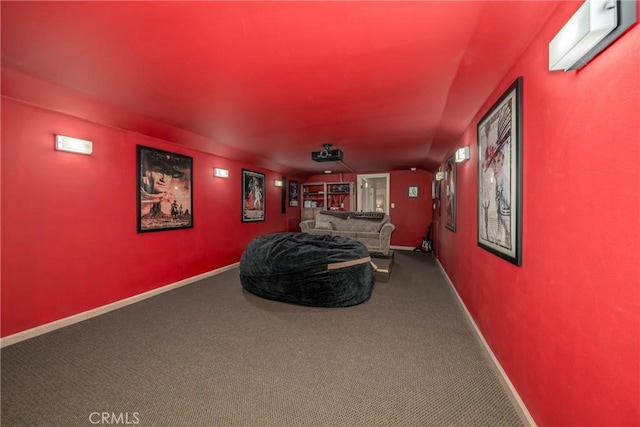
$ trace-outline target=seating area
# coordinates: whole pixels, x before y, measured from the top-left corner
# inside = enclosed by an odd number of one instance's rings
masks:
[[[277,233],[260,236],[251,241],[242,255],[240,265],[240,279],[244,290],[266,299],[318,307],[345,307],[359,304],[370,299],[374,282],[388,282],[393,264],[393,252],[390,248],[391,235],[395,228],[387,214],[375,212],[361,212],[321,211],[316,214],[315,220],[305,220],[300,223],[301,233]]]
[[[299,233],[275,233],[255,238],[247,247],[243,253],[240,264],[240,280],[244,289],[260,297],[273,300],[317,307],[345,307],[359,304],[369,299],[373,289],[375,272],[370,256],[362,243],[345,237]]]
[[[390,256],[390,246],[391,234],[395,229],[395,225],[390,222],[390,218],[386,213],[370,212],[361,212],[321,211],[317,213],[315,220],[305,220],[300,223],[300,228],[302,232],[314,235],[323,235],[347,237],[362,243],[370,254],[379,254],[385,256]]]

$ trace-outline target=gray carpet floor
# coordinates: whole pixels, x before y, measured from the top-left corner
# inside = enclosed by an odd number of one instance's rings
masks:
[[[430,254],[397,251],[390,281],[376,284],[370,301],[350,308],[320,308],[299,306],[262,299],[243,290],[235,269],[103,315],[2,349],[1,356],[1,426],[90,426],[106,412],[112,425],[167,426],[519,426],[525,424],[510,400],[467,319]]]

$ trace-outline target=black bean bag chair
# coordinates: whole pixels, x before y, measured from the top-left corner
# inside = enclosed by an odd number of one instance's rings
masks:
[[[268,299],[310,306],[327,307],[341,307],[357,305],[369,299],[371,295],[374,282],[374,270],[366,247],[360,242],[342,236],[314,235],[303,233],[277,233],[258,237],[251,242],[242,254],[240,265],[240,277],[243,288],[255,295]]]

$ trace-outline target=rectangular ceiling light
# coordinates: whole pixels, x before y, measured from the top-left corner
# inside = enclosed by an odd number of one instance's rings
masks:
[[[92,141],[86,140],[60,135],[56,135],[55,142],[55,146],[56,150],[89,155],[92,154]]]
[[[616,28],[618,21],[618,2],[614,0],[586,0],[583,4],[562,28],[549,44],[549,70],[569,70],[581,68],[587,62],[579,64],[582,58],[590,52],[601,41]],[[578,63],[578,67],[573,67]]]
[[[214,168],[214,176],[217,177],[224,178],[228,178],[229,176],[229,172],[227,169],[219,168]]]

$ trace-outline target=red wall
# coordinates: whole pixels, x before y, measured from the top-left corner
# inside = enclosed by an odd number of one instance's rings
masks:
[[[413,248],[421,244],[432,218],[431,205],[431,191],[432,173],[422,170],[410,171],[393,171],[371,172],[366,173],[389,173],[390,189],[389,187],[390,202],[396,206],[390,209],[390,220],[396,227],[391,237],[391,245],[398,246],[404,246]],[[345,173],[343,174],[325,174],[312,176],[304,182],[353,182],[357,188],[357,173]],[[408,198],[408,186],[418,186],[418,198]],[[357,204],[355,199],[353,203],[354,211]]]
[[[1,336],[6,336],[98,307],[239,261],[245,245],[257,235],[273,232],[298,230],[300,208],[288,207],[285,215],[281,213],[281,190],[268,184],[283,175],[260,166],[206,154],[196,148],[207,142],[201,138],[98,103],[81,95],[3,68],[2,127],[2,205]],[[136,234],[135,207],[137,182],[135,166],[136,144],[158,148],[194,157],[194,229]],[[392,245],[416,247],[420,242],[431,219],[430,204],[431,173],[423,171],[393,171],[390,180],[391,202],[396,203],[390,217],[397,227],[392,237]],[[267,185],[267,221],[255,223],[240,223],[241,168],[265,172]],[[91,157],[54,151],[52,144],[55,133],[93,140],[95,149]],[[119,126],[158,129],[151,133],[188,141],[188,146],[123,130]],[[213,178],[213,167],[230,169],[230,179]],[[408,185],[419,185],[419,198],[407,198]],[[336,181],[340,176],[322,175],[314,180]],[[17,101],[7,95],[26,99],[30,102]],[[346,175],[344,180],[355,180],[355,175]],[[304,180],[284,174],[287,179]]]
[[[299,222],[299,208],[287,208],[287,213],[282,215],[280,189],[268,184],[283,174],[206,154],[180,145],[101,125],[2,97],[2,242],[2,302],[2,337],[91,309],[239,261],[243,249],[252,238],[261,234],[287,230],[287,221]],[[190,229],[136,234],[136,143],[191,156],[194,168],[194,227]],[[248,168],[266,174],[266,222],[241,223],[241,168]],[[94,154],[87,156],[54,151],[54,134],[62,134],[93,140]],[[213,167],[229,168],[230,179],[213,178]]]
[[[536,422],[541,426],[640,426],[640,189],[640,27],[636,26],[579,72],[547,72],[547,44],[580,4],[573,2],[563,4],[479,112],[458,146],[472,145],[471,161],[457,166],[458,218],[456,234],[438,225],[440,261]],[[523,261],[520,269],[477,246],[477,163],[476,123],[516,77],[523,76]]]

